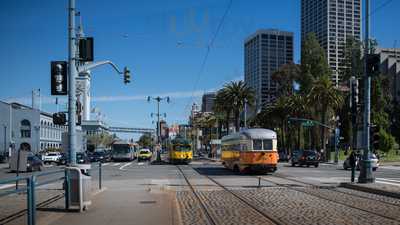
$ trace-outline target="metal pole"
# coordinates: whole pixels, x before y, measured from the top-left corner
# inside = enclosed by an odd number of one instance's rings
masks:
[[[369,53],[369,28],[370,30],[369,23],[369,16],[370,11],[369,8],[370,0],[365,0],[365,11],[366,16],[365,29],[365,38],[364,61],[364,79],[365,83],[364,94],[364,99],[365,103],[364,108],[364,125],[363,129],[364,131],[363,135],[364,147],[363,158],[360,170],[360,173],[358,181],[360,183],[373,183],[375,180],[372,173],[371,162],[369,158],[370,145],[369,141],[370,137],[370,116],[371,98],[370,100],[371,78],[367,71],[367,57]]]
[[[5,157],[7,154],[7,142],[6,144],[7,140],[6,137],[7,139],[7,127],[8,126],[4,125],[4,152],[3,153]]]
[[[160,124],[160,104],[161,98],[159,97],[156,98],[157,102],[157,143],[160,144],[161,131],[159,130],[161,130],[160,127],[161,129]]]
[[[245,99],[244,110],[244,128],[247,128],[247,99]]]
[[[102,162],[99,162],[99,188],[101,191],[102,187]]]
[[[69,150],[69,154],[68,161],[70,165],[76,165],[76,117],[75,119],[76,113],[76,96],[75,79],[77,75],[76,60],[76,41],[75,18],[76,13],[75,8],[75,0],[69,0],[68,17],[69,20],[68,24],[68,44],[69,48],[68,57],[68,63],[69,67],[68,72],[68,85],[69,89],[68,94],[68,130]]]

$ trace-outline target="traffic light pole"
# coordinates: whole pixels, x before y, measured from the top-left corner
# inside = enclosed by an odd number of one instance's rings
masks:
[[[76,54],[77,52],[76,45],[77,47],[76,38],[75,17],[76,13],[75,4],[75,0],[69,0],[68,13],[68,45],[69,49],[68,54],[68,63],[69,67],[68,72],[68,139],[69,143],[68,150],[69,148],[68,161],[71,167],[72,166],[76,165],[76,107],[76,82],[77,72],[76,61],[77,57]]]
[[[364,149],[362,163],[360,168],[360,172],[358,180],[359,183],[373,183],[375,180],[372,173],[371,161],[369,156],[370,150],[370,114],[371,100],[370,96],[371,92],[371,78],[367,71],[368,55],[370,51],[369,40],[369,36],[370,26],[369,22],[370,14],[369,16],[370,11],[369,8],[370,0],[365,0],[365,36],[364,59],[364,80],[365,84],[364,93],[364,108],[363,141]]]

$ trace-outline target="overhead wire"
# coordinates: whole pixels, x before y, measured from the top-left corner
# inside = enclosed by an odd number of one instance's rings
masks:
[[[185,107],[184,108],[183,114],[186,114],[186,110],[190,107],[190,103],[193,101],[196,90],[199,82],[202,75],[211,50],[218,35],[224,23],[225,19],[231,8],[233,0],[229,0],[229,2],[225,10],[223,15],[220,20],[216,30],[211,39],[210,42],[207,46],[206,52],[201,64],[200,68],[196,76],[195,82],[193,88],[191,96],[188,101]]]

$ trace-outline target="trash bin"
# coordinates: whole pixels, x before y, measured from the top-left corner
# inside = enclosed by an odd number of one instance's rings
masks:
[[[89,173],[91,166],[90,164],[82,164],[75,167],[67,167],[69,181],[70,187],[69,205],[70,209],[78,209],[81,211],[86,210],[91,203],[91,177]]]

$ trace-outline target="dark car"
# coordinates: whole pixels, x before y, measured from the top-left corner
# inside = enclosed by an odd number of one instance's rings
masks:
[[[294,166],[297,164],[300,166],[306,165],[308,167],[311,165],[318,167],[319,165],[320,156],[318,152],[314,150],[296,150],[298,151],[294,151],[292,156],[291,161],[292,166]]]
[[[90,163],[90,160],[88,156],[83,152],[77,152],[76,155],[76,162],[79,164],[86,164]]]
[[[96,151],[94,152],[89,155],[90,161],[91,162],[107,162],[111,160],[111,157],[109,153],[105,151]]]
[[[61,156],[56,163],[58,164],[56,165],[66,165],[67,161],[67,158],[65,153],[61,153]]]
[[[29,155],[27,159],[27,170],[28,172],[37,171],[42,171],[44,165],[42,160],[38,157],[34,155]]]

